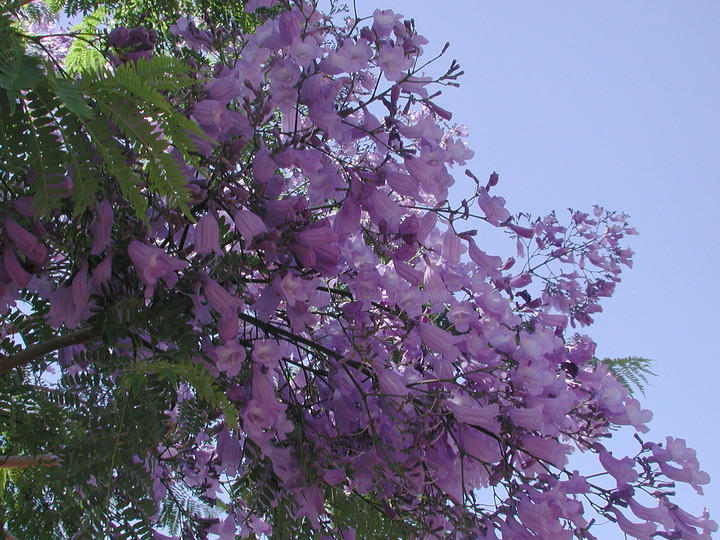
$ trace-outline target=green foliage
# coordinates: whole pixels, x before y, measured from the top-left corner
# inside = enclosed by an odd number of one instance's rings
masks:
[[[154,505],[151,494],[159,482],[146,467],[144,457],[156,455],[158,446],[191,447],[195,433],[181,433],[164,413],[178,401],[178,389],[191,387],[197,398],[183,401],[182,416],[194,415],[200,432],[212,421],[207,411],[217,410],[237,419],[237,412],[206,369],[183,356],[197,347],[194,336],[182,323],[182,313],[189,308],[181,301],[152,310],[140,299],[131,297],[107,306],[99,305],[91,321],[104,330],[103,341],[75,352],[75,359],[84,370],[65,376],[42,375],[46,367],[58,361],[54,354],[35,361],[33,365],[0,376],[0,453],[4,455],[34,455],[51,453],[60,457],[57,467],[34,467],[6,470],[5,488],[0,491],[0,522],[22,538],[152,538],[151,517],[160,511],[168,522],[181,522],[190,511],[213,517],[213,509],[182,489],[164,501],[162,510]],[[48,305],[34,293],[21,298],[29,308],[29,315],[16,310],[3,314],[4,327],[10,334],[0,341],[0,355],[12,355],[29,346],[55,338],[57,330],[44,323]],[[173,340],[183,351],[157,351],[156,357],[135,359],[130,351],[145,340],[151,345],[160,341]]]
[[[329,508],[333,516],[336,526],[342,529],[353,527],[356,531],[356,539],[361,540],[385,539],[390,540],[410,538],[416,538],[419,534],[419,530],[414,527],[411,519],[405,518],[390,519],[383,510],[374,506],[370,501],[358,496],[349,496],[335,489],[328,499],[330,501]]]
[[[68,15],[87,14],[92,12],[99,7],[105,7],[119,26],[146,26],[154,28],[163,36],[168,37],[168,28],[181,16],[212,15],[213,22],[222,25],[235,25],[245,30],[251,30],[257,23],[257,18],[244,10],[246,0],[135,0],[131,2],[116,3],[93,0],[52,0],[51,11],[58,12],[63,9]],[[172,17],[167,16],[172,13]]]
[[[606,366],[609,370],[618,380],[622,384],[628,389],[632,396],[637,389],[645,396],[646,386],[650,384],[649,377],[657,375],[651,369],[653,360],[645,358],[632,356],[623,358],[606,358],[602,359],[594,358],[594,363],[600,362]]]
[[[45,3],[50,13],[57,15],[63,8],[65,4],[65,0],[46,0]]]
[[[9,20],[5,19],[4,21],[0,20],[0,88],[4,89],[7,94],[7,101],[10,105],[11,111],[14,110],[15,102],[19,95],[20,91],[34,88],[44,77],[41,59],[26,54],[20,39],[14,32]],[[0,18],[6,18],[1,13]]]
[[[141,221],[146,219],[147,199],[151,196],[163,197],[172,205],[189,214],[184,164],[194,162],[195,146],[190,135],[201,136],[198,126],[173,107],[168,96],[195,83],[186,74],[186,68],[177,60],[167,57],[157,57],[146,61],[128,62],[111,71],[94,56],[97,50],[78,39],[73,43],[75,55],[69,57],[69,68],[83,75],[78,80],[61,75],[52,65],[26,52],[25,44],[14,30],[8,16],[0,15],[0,177],[9,191],[30,186],[37,215],[46,215],[62,205],[66,194],[65,179],[68,174],[72,181],[75,217],[81,215],[94,200],[104,182],[115,181]],[[82,29],[94,28],[102,19],[102,10],[84,21]]]
[[[224,415],[226,423],[237,430],[238,415],[237,408],[227,399],[226,391],[217,384],[217,379],[211,375],[205,366],[190,361],[173,361],[153,360],[147,362],[137,363],[128,368],[122,379],[120,386],[136,393],[143,388],[148,375],[152,375],[162,381],[167,381],[174,389],[180,381],[186,384],[193,390],[199,402],[203,404],[203,408],[220,412]]]
[[[5,455],[31,455],[52,452],[60,457],[58,466],[15,469],[9,471],[4,491],[0,495],[0,524],[8,519],[8,525],[24,537],[38,539],[79,537],[86,538],[152,538],[151,519],[159,510],[152,501],[153,478],[141,459],[167,439],[168,427],[164,412],[175,397],[175,390],[160,378],[142,378],[131,389],[117,383],[116,371],[120,364],[116,355],[100,348],[81,354],[80,362],[95,369],[63,377],[53,386],[45,388],[24,383],[17,373],[0,378],[0,431],[3,435],[1,452]]]
[[[146,184],[150,192],[167,199],[170,204],[189,214],[187,203],[189,196],[183,162],[193,162],[192,153],[196,150],[189,134],[201,135],[198,126],[174,109],[163,93],[169,90],[178,91],[194,82],[185,77],[186,69],[180,62],[168,57],[158,57],[124,64],[113,71],[107,69],[83,73],[82,88],[92,100],[96,115],[89,124],[89,131],[110,172],[117,180],[124,196],[131,201],[138,217],[144,220],[147,203],[137,186]],[[131,169],[126,165],[128,153],[143,165],[141,171]],[[178,151],[179,158],[170,153],[171,148]],[[112,143],[119,138],[120,146]]]
[[[71,44],[65,59],[65,68],[68,73],[73,74],[79,74],[86,71],[96,71],[101,69],[105,65],[106,61],[104,54],[99,48],[97,42],[98,27],[108,22],[107,19],[105,9],[101,7],[85,17],[80,23],[73,27],[72,32],[77,34]]]
[[[210,506],[199,500],[194,493],[183,484],[179,484],[172,485],[169,491],[169,497],[163,501],[160,519],[170,533],[174,535],[180,535],[184,517],[189,515],[194,516],[201,516],[209,520],[219,517],[219,513],[217,509]]]

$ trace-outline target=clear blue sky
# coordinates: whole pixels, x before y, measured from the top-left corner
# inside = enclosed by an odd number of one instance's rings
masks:
[[[599,344],[598,355],[614,357],[636,355],[654,358],[657,377],[642,404],[656,413],[648,437],[663,442],[666,435],[681,437],[697,450],[702,466],[714,479],[701,498],[688,488],[676,499],[687,510],[697,514],[706,505],[716,520],[720,520],[720,419],[719,407],[720,271],[720,59],[720,1],[585,2],[549,0],[538,2],[391,0],[357,0],[358,15],[370,15],[375,8],[391,9],[415,20],[420,33],[431,41],[426,51],[438,53],[447,40],[451,50],[430,70],[437,74],[455,57],[465,71],[460,89],[448,89],[438,102],[455,113],[454,120],[469,126],[469,143],[476,155],[469,167],[480,177],[498,170],[501,180],[497,193],[506,197],[510,212],[529,211],[536,215],[567,208],[590,209],[595,204],[629,213],[641,236],[630,238],[636,261],[588,332]],[[628,442],[611,445],[614,450],[636,451],[631,431],[619,433]],[[462,184],[454,190],[457,198],[463,197]]]

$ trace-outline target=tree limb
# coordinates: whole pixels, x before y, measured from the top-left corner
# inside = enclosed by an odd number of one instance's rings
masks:
[[[0,357],[0,374],[4,374],[15,368],[31,362],[45,355],[68,346],[80,344],[84,343],[101,335],[101,330],[96,328],[83,328],[29,347],[12,356],[6,356]]]
[[[329,357],[342,362],[362,372],[371,377],[375,376],[368,366],[364,366],[359,362],[347,359],[343,360],[343,356],[339,353],[323,346],[316,342],[294,333],[244,313],[237,313],[240,319],[250,323],[271,335],[284,337],[292,342],[301,343],[324,354]]]
[[[41,455],[27,455],[29,456],[20,455],[0,456],[0,468],[24,468],[36,466],[41,466],[50,467],[58,465],[58,457],[53,454],[43,454]]]

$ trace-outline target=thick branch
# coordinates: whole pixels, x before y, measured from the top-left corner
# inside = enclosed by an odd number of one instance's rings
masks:
[[[22,455],[0,456],[0,468],[24,468],[36,466],[41,466],[50,467],[58,465],[58,457],[53,454],[44,454],[42,455],[30,455],[26,456]]]
[[[46,341],[29,347],[18,353],[12,356],[6,357],[0,357],[0,374],[4,374],[15,368],[31,362],[45,355],[60,349],[73,345],[81,344],[100,336],[102,332],[96,328],[84,328]]]

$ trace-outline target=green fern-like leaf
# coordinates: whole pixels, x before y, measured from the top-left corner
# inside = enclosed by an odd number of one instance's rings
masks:
[[[101,117],[111,121],[119,132],[120,139],[142,166],[142,181],[146,183],[148,191],[165,198],[173,206],[189,214],[187,180],[182,163],[171,154],[172,150],[177,150],[184,160],[192,162],[195,146],[190,137],[190,133],[200,134],[199,127],[176,110],[163,93],[169,87],[178,90],[190,82],[184,75],[186,69],[177,62],[166,57],[122,65],[113,72],[106,70],[84,76],[84,89],[94,100]],[[117,155],[110,151],[105,155],[113,164],[112,173],[116,175],[123,193],[134,205],[139,219],[145,219],[145,206],[137,196],[139,179],[135,175],[125,172],[118,175],[117,167],[121,166]],[[101,143],[106,148],[112,147],[108,138],[116,137],[98,125],[96,129],[104,132]],[[169,86],[168,80],[176,82]]]
[[[61,141],[56,134],[56,126],[53,121],[52,113],[46,105],[47,101],[44,88],[37,88],[26,93],[25,111],[27,115],[25,126],[27,133],[27,162],[32,175],[31,188],[34,199],[34,209],[37,215],[46,213],[59,206],[64,190],[61,184],[67,171],[67,157]]]
[[[217,509],[207,505],[197,498],[196,494],[188,488],[182,483],[177,483],[169,488],[169,497],[164,498],[160,519],[162,524],[168,529],[171,534],[176,535],[180,533],[183,520],[187,516],[201,516],[206,519],[219,518],[219,513]]]
[[[12,26],[0,24],[0,87],[9,91],[12,97],[16,97],[19,91],[31,89],[44,78],[41,59],[25,54],[25,49],[19,38],[13,33]]]
[[[86,71],[99,71],[106,63],[106,59],[102,52],[97,48],[95,35],[98,33],[98,27],[106,22],[106,14],[104,8],[100,7],[92,13],[88,15],[77,25],[72,28],[71,32],[77,34],[71,44],[65,59],[65,70],[71,74],[80,74]]]
[[[14,97],[0,89],[0,178],[11,189],[18,187],[27,170],[26,148],[27,144],[27,134],[24,125],[26,118],[23,110],[17,107]]]
[[[75,115],[85,118],[92,116],[92,112],[85,98],[77,81],[73,79],[58,76],[52,69],[47,69],[49,83],[51,88],[66,108]]]
[[[231,427],[237,430],[238,422],[238,415],[236,407],[230,402],[224,390],[218,386],[217,381],[203,365],[194,363],[190,360],[173,362],[161,360],[134,364],[128,367],[121,384],[122,387],[140,389],[147,374],[154,374],[160,378],[168,381],[174,386],[179,381],[183,381],[194,389],[197,399],[204,402],[213,409],[219,410],[225,415],[225,422]]]
[[[653,360],[641,357],[632,356],[621,358],[606,358],[602,359],[594,358],[595,363],[599,362],[605,365],[609,370],[618,380],[622,384],[628,389],[631,395],[634,395],[635,390],[639,390],[644,396],[646,388],[650,383],[649,378],[656,375],[651,368]]]
[[[46,0],[45,2],[49,11],[54,15],[58,15],[65,5],[65,0]]]

